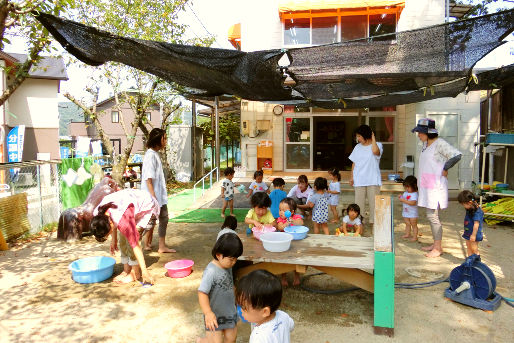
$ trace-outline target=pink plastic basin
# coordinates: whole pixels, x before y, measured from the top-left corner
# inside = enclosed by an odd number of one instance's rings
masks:
[[[173,278],[182,278],[187,276],[191,274],[193,265],[194,265],[194,261],[192,260],[182,259],[184,260],[177,260],[171,261],[165,264],[165,268],[167,269],[168,273],[169,276]]]
[[[253,235],[256,239],[260,240],[260,236],[264,233],[268,232],[272,232],[276,231],[276,228],[270,225],[264,225],[262,229],[258,228],[254,226],[252,229]]]

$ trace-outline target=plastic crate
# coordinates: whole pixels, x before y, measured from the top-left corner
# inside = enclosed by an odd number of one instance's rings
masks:
[[[490,134],[489,132],[486,136],[486,144],[514,144],[514,134],[491,133]]]

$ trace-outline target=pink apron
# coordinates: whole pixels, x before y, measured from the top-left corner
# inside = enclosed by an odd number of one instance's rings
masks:
[[[439,141],[437,140],[421,152],[419,160],[418,181],[418,206],[436,210],[438,206],[442,209],[447,208],[448,204],[448,182],[446,177],[442,176],[444,162],[438,162],[435,157],[436,147]]]

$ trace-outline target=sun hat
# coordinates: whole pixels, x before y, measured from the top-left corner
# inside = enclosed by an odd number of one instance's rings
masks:
[[[419,120],[418,121],[417,126],[410,131],[413,132],[418,132],[426,134],[434,133],[437,134],[438,132],[436,128],[435,127],[435,120],[428,118],[423,118]]]

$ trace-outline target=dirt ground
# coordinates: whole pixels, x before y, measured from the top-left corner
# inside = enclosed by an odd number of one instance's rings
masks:
[[[211,259],[210,252],[220,224],[173,224],[169,223],[167,243],[178,250],[177,254],[159,254],[155,252],[146,255],[146,261],[156,279],[156,285],[145,289],[138,284],[115,286],[108,280],[101,283],[86,285],[75,283],[68,268],[69,263],[76,259],[96,255],[109,255],[109,242],[99,244],[91,238],[72,244],[56,241],[55,236],[5,252],[0,252],[0,342],[194,342],[196,337],[203,333],[203,317],[197,301],[197,291],[204,268]],[[443,293],[448,284],[444,283],[433,287],[417,290],[395,289],[395,337],[391,338],[373,335],[373,295],[362,290],[331,295],[312,293],[300,288],[287,288],[284,293],[282,308],[296,321],[291,342],[330,343],[349,341],[356,342],[413,342],[421,340],[436,342],[512,342],[514,335],[514,309],[503,303],[493,314],[445,300]],[[465,246],[461,238],[464,210],[453,201],[448,209],[442,212],[445,253],[441,258],[426,259],[420,250],[422,244],[406,242],[399,237],[404,233],[399,206],[395,208],[396,282],[421,282],[430,280],[438,273],[446,275],[463,261]],[[497,291],[507,297],[513,297],[514,275],[513,250],[514,228],[497,226],[485,229],[485,239],[480,246],[483,261],[493,270],[497,279]],[[173,279],[165,276],[164,264],[171,259],[188,258],[195,260],[194,272],[185,279]],[[322,275],[306,279],[305,284],[312,288],[333,289],[349,287],[328,276]],[[421,243],[430,242],[429,228],[421,210]],[[248,342],[250,333],[249,325],[240,323],[237,342]],[[419,267],[425,277],[417,278],[409,275],[405,269],[410,266]],[[118,255],[114,274],[120,273],[122,267]],[[317,273],[314,269],[309,268],[307,274]]]

